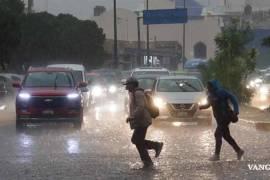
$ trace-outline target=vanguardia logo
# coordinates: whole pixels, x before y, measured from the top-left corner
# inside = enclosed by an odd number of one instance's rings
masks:
[[[270,171],[270,164],[248,164],[248,166],[249,170],[256,171]]]

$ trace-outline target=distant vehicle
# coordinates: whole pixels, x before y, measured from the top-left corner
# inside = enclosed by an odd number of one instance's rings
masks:
[[[184,65],[184,69],[187,70],[199,70],[200,67],[204,66],[208,66],[208,60],[202,59],[190,59],[186,61]]]
[[[22,81],[24,76],[23,75],[8,73],[0,73],[0,76],[8,78],[11,80],[13,81],[11,82],[21,82]]]
[[[266,73],[265,75],[260,78],[260,82],[259,86],[255,89],[254,102],[257,105],[255,106],[259,106],[259,108],[263,110],[269,107],[270,105],[270,73]]]
[[[207,96],[202,83],[198,78],[191,76],[165,76],[157,79],[153,92],[155,105],[160,109],[160,115],[159,119],[162,119],[174,121],[195,122],[211,125],[212,121],[212,115],[210,110],[199,111],[199,105],[205,105],[207,102]]]
[[[158,77],[159,76],[166,76],[170,75],[170,71],[168,69],[164,68],[148,67],[142,67],[140,68],[134,68],[136,69],[132,70],[131,75],[132,76],[136,77],[144,75],[154,75]]]
[[[81,82],[79,85],[77,85],[71,70],[66,69],[62,68],[31,68],[27,73],[25,78],[22,84],[16,83],[12,84],[15,88],[19,88],[18,94],[16,98],[16,127],[20,128],[29,122],[37,122],[50,120],[57,121],[62,121],[66,120],[71,121],[77,126],[80,127],[83,121],[83,112],[82,93],[80,89],[86,87],[86,83]]]
[[[12,86],[12,80],[8,78],[1,76],[0,77],[0,111],[7,111],[11,110],[13,106],[12,107],[12,102],[15,100],[16,92]]]
[[[104,102],[113,101],[118,101],[118,96],[120,92],[120,87],[119,83],[110,77],[106,75],[102,74],[95,73],[91,72],[93,73],[87,73],[86,76],[87,80],[90,84],[89,85],[89,89],[91,93],[91,105],[104,104]]]
[[[49,65],[46,67],[57,68],[66,68],[72,70],[72,71],[76,84],[80,84],[82,82],[87,82],[85,72],[86,74],[85,67],[83,65],[77,64],[51,64],[53,65]],[[90,92],[85,90],[83,90],[83,97],[84,107],[86,108],[90,106]],[[86,86],[85,88],[87,88]]]

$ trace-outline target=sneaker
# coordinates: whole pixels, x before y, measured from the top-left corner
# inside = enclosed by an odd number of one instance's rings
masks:
[[[220,160],[220,156],[218,155],[214,155],[208,159],[210,160],[208,161],[219,161]]]
[[[156,148],[156,152],[155,156],[156,158],[159,157],[160,154],[162,150],[164,144],[162,143],[158,143],[158,147]]]
[[[241,160],[242,156],[243,156],[244,152],[245,151],[241,150],[237,153],[237,159],[240,160]]]
[[[142,167],[145,168],[150,168],[154,166],[153,162],[149,160],[150,161],[143,161],[144,166]]]

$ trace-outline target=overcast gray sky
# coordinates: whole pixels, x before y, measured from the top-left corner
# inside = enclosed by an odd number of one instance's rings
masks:
[[[37,11],[45,11],[47,8],[49,12],[53,14],[66,13],[72,14],[79,18],[84,19],[88,19],[93,16],[93,8],[97,5],[102,5],[106,6],[107,9],[112,9],[113,5],[113,0],[34,0],[34,10]],[[120,8],[126,8],[134,10],[141,9],[143,8],[143,0],[117,0],[118,6]]]

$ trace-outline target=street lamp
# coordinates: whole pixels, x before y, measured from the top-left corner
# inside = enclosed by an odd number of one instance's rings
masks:
[[[113,1],[114,5],[114,68],[117,69],[118,67],[118,54],[117,39],[117,21],[116,6],[116,0]]]
[[[151,64],[150,59],[150,54],[149,39],[149,26],[148,23],[146,29],[147,27],[147,62],[148,66],[151,65],[150,62]],[[146,10],[149,10],[149,0],[146,0]]]

